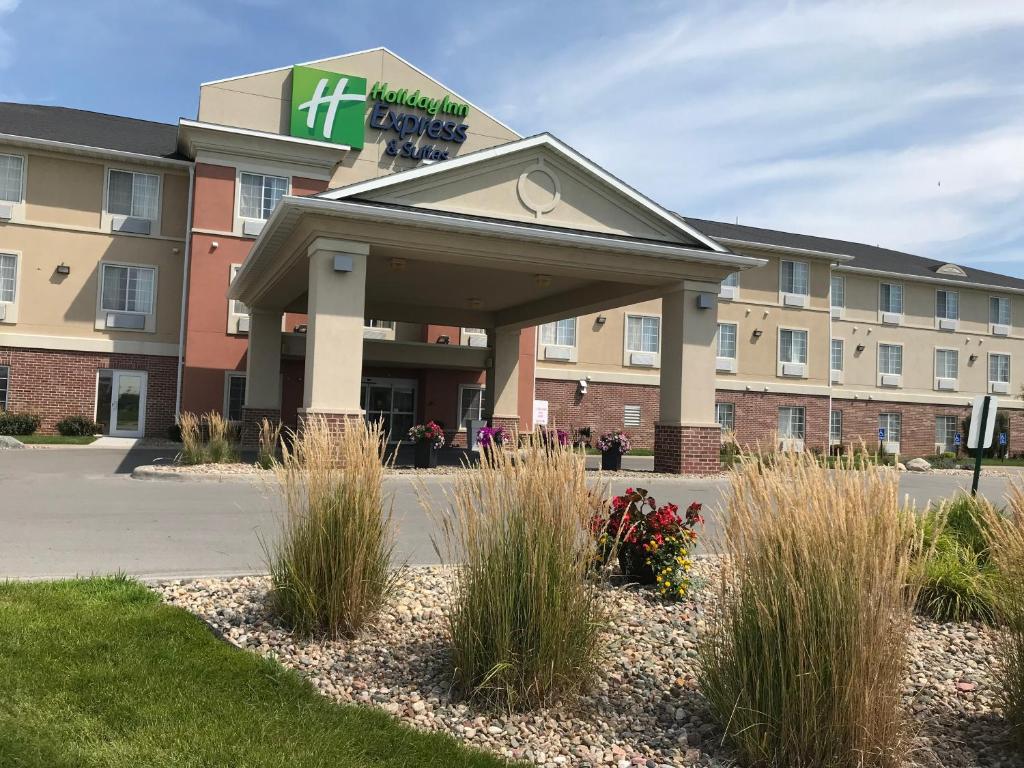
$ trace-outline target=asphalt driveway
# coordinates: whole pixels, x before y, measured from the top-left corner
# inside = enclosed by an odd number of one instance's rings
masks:
[[[0,578],[51,578],[121,571],[144,577],[185,577],[249,573],[266,570],[262,542],[274,536],[280,511],[272,482],[182,482],[133,480],[130,476],[133,467],[172,457],[174,451],[86,449],[0,451]],[[437,562],[430,538],[435,527],[420,507],[413,478],[400,474],[387,480],[387,490],[392,491],[399,533],[397,557],[401,561],[416,564]],[[625,472],[614,480],[612,491],[640,483],[658,497],[684,506],[695,499],[706,506],[709,538],[717,531],[716,511],[727,488],[723,480],[645,478],[643,473]],[[919,504],[948,495],[970,483],[968,475],[903,475],[901,489]],[[423,487],[441,501],[451,478],[436,475],[423,478]],[[1003,477],[983,477],[981,490],[992,498],[1002,498],[1007,484]]]

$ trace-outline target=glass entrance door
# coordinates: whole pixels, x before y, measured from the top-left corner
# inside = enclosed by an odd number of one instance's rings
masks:
[[[140,437],[144,436],[147,380],[147,373],[142,371],[130,371],[104,370],[98,374],[96,419],[104,428],[105,433],[113,436],[130,437]]]
[[[366,420],[370,422],[381,422],[385,433],[389,435],[389,442],[407,441],[408,430],[415,424],[416,381],[401,379],[363,379],[361,391],[361,405],[365,413]]]

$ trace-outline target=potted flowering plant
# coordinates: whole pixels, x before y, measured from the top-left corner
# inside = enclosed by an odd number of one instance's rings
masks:
[[[596,515],[591,526],[597,536],[600,556],[605,563],[613,552],[617,553],[619,565],[623,574],[643,584],[654,584],[663,598],[682,599],[690,584],[691,556],[697,542],[697,526],[704,523],[701,503],[693,502],[681,517],[677,505],[670,503],[659,506],[646,490],[627,488],[625,495],[613,497],[609,516]]]
[[[495,427],[483,427],[478,430],[477,435],[477,443],[482,455],[490,455],[492,451],[506,444],[510,438],[509,432],[502,426]]]
[[[621,470],[622,455],[630,450],[630,441],[628,435],[621,430],[617,429],[603,434],[598,438],[596,446],[602,455],[602,470],[611,471]]]
[[[408,435],[415,447],[414,467],[419,468],[433,468],[437,466],[437,450],[445,445],[445,437],[443,428],[434,421],[429,421],[425,424],[418,424],[409,429]]]
[[[566,430],[555,428],[546,428],[539,431],[539,437],[541,444],[547,447],[556,445],[560,447],[564,447],[569,445],[569,434]]]

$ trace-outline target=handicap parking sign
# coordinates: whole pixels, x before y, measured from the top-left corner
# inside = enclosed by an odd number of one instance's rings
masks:
[[[1001,431],[998,436],[998,441],[999,445],[1007,445],[1007,433]]]
[[[878,431],[878,437],[879,441],[883,441],[885,440],[886,430],[885,428],[879,428]]]
[[[960,446],[962,442],[961,433],[957,432],[954,436],[953,443],[956,446]]]

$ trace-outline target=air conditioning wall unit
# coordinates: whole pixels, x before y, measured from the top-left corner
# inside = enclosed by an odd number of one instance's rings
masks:
[[[806,374],[806,365],[799,363],[783,363],[782,368],[782,373],[784,376],[795,377],[804,377]]]
[[[152,223],[150,220],[136,217],[124,216],[113,216],[111,219],[111,227],[112,231],[120,233],[141,234],[147,235],[151,233]]]
[[[887,387],[900,387],[902,384],[902,376],[898,374],[882,374],[880,378],[880,385]]]
[[[14,208],[13,204],[10,203],[0,202],[0,221],[9,221],[13,218]]]
[[[262,231],[265,225],[265,221],[251,220],[245,220],[242,227],[243,235],[248,236],[258,236]]]
[[[656,357],[655,353],[643,352],[632,352],[630,356],[630,364],[634,366],[649,367],[655,366],[656,362]]]
[[[250,329],[250,325],[251,319],[249,315],[246,315],[237,317],[236,332],[239,333],[248,333]]]
[[[105,327],[109,329],[140,330],[145,329],[146,317],[145,315],[131,313],[117,312],[107,312],[105,320]]]

